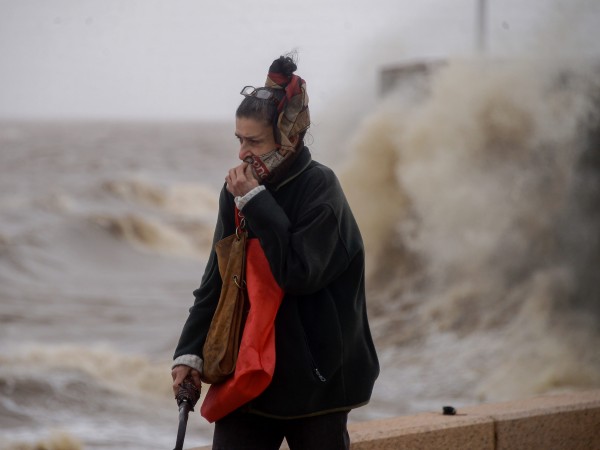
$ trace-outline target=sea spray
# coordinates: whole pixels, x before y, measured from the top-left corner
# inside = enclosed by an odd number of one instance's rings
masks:
[[[34,443],[20,442],[7,443],[2,447],[6,450],[84,450],[81,441],[71,435],[67,432],[55,430],[46,438],[41,439]]]
[[[28,343],[3,352],[0,358],[0,416],[10,419],[5,425],[11,425],[1,434],[0,447],[31,449],[76,450],[80,442],[85,442],[85,448],[120,448],[124,449],[163,448],[175,439],[177,422],[177,408],[171,387],[170,362],[166,360],[152,360],[139,354],[127,354],[105,345],[86,346],[70,344],[56,345]],[[209,427],[202,423],[198,414],[190,418],[189,442],[206,442]],[[54,429],[64,430],[59,434],[47,435]]]
[[[435,333],[450,333],[461,339],[442,342],[450,352],[460,352],[463,366],[477,364],[477,377],[467,369],[454,374],[455,390],[484,399],[500,399],[567,388],[583,388],[600,385],[600,340],[597,330],[598,317],[592,292],[597,292],[598,277],[586,277],[588,285],[582,289],[576,252],[565,253],[565,235],[575,239],[580,247],[591,246],[593,255],[600,251],[593,225],[598,222],[590,211],[576,206],[581,198],[573,192],[586,185],[588,198],[597,203],[600,193],[589,186],[598,186],[599,170],[582,170],[584,156],[598,151],[597,140],[590,138],[598,113],[597,90],[593,62],[574,67],[563,61],[507,60],[463,60],[450,62],[435,73],[428,88],[415,94],[409,86],[402,86],[384,100],[378,111],[366,120],[355,142],[356,157],[342,178],[365,238],[370,266],[370,287],[374,312],[386,311],[386,322],[376,333],[380,346],[396,348],[398,365],[413,351],[402,346],[421,338],[423,347],[412,363],[433,368],[436,364],[428,360],[436,352]],[[473,339],[487,341],[486,335],[495,337],[485,349],[474,345]],[[375,277],[391,270],[397,272],[384,283]],[[493,352],[493,358],[483,356],[481,352]],[[568,216],[574,208],[580,214]]]
[[[84,346],[72,344],[51,345],[30,343],[19,346],[0,355],[0,363],[3,367],[0,373],[6,386],[18,387],[17,380],[25,373],[34,373],[33,368],[42,373],[54,372],[58,373],[79,372],[93,379],[96,384],[116,394],[128,394],[150,396],[160,399],[171,398],[169,362],[165,361],[154,362],[143,356],[137,355],[129,355],[118,351],[106,345]],[[19,392],[10,392],[14,395],[19,396]],[[51,382],[52,377],[48,377],[47,382]]]
[[[203,256],[201,252],[206,250],[206,246],[210,241],[207,235],[198,246],[183,233],[172,226],[150,217],[137,214],[125,214],[121,216],[98,214],[90,217],[90,222],[109,232],[111,236],[121,239],[126,242],[141,250],[149,250],[170,255],[193,257],[199,257]]]
[[[218,192],[198,183],[179,183],[163,186],[159,183],[139,176],[114,178],[102,182],[98,190],[99,195],[108,194],[108,199],[113,204],[112,208],[106,212],[92,214],[89,218],[92,223],[109,232],[111,236],[122,240],[140,250],[145,250],[175,256],[204,258],[212,242],[214,215],[217,208]],[[115,214],[116,204],[123,210],[123,214]]]
[[[110,179],[102,183],[102,189],[115,196],[129,201],[135,204],[147,205],[166,212],[180,216],[214,219],[214,213],[217,209],[218,203],[218,191],[199,183],[178,183],[162,186],[155,181],[149,180],[139,176],[129,177],[130,178]]]

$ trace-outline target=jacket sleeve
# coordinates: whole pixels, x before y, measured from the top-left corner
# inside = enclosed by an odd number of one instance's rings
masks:
[[[308,182],[301,183],[297,188],[302,189],[301,200],[293,205],[299,210],[293,213],[296,220],[292,221],[270,192],[264,191],[255,196],[243,209],[250,230],[258,237],[265,252],[275,279],[286,293],[294,295],[305,295],[313,293],[327,286],[349,267],[351,256],[348,250],[346,235],[341,217],[347,209],[347,204],[339,183],[333,174],[317,170],[310,175]]]
[[[193,305],[189,310],[189,315],[183,327],[179,341],[174,354],[175,362],[202,359],[202,350],[210,324],[218,302],[221,290],[222,282],[218,267],[218,262],[214,248],[214,244],[221,239],[235,232],[233,197],[223,188],[220,195],[218,220],[216,225],[210,254],[200,286],[193,293],[195,300]]]

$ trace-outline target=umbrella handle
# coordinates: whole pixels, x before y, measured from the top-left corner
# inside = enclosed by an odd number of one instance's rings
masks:
[[[186,432],[189,411],[192,411],[200,396],[200,389],[195,386],[191,377],[188,376],[180,385],[176,398],[179,409],[179,423],[175,450],[183,450],[183,444]]]
[[[200,389],[196,387],[191,376],[187,376],[184,380],[180,385],[176,398],[177,404],[181,407],[182,403],[185,402],[189,405],[190,409],[188,410],[192,411],[197,402],[200,397]]]

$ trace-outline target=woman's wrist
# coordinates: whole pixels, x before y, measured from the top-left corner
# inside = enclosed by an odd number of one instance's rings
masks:
[[[172,369],[179,365],[184,365],[193,368],[202,373],[203,360],[199,356],[191,354],[185,354],[187,355],[182,355],[174,359],[172,365]]]
[[[259,185],[254,188],[248,192],[248,193],[243,196],[237,196],[234,198],[237,208],[241,211],[246,204],[255,196],[266,189],[264,185]]]

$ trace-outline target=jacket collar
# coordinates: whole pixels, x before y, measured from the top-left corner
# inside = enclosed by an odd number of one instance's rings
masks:
[[[306,170],[312,161],[312,157],[308,147],[304,146],[300,151],[297,157],[289,169],[284,179],[279,181],[275,184],[265,183],[269,188],[276,191],[293,180]]]

